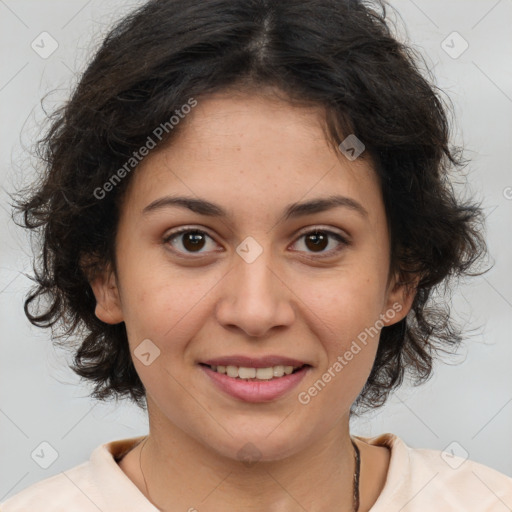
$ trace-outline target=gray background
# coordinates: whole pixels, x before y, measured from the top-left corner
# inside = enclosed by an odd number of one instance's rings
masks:
[[[509,233],[512,216],[511,128],[512,118],[512,0],[482,0],[392,1],[404,20],[398,23],[400,38],[408,36],[434,71],[436,84],[447,92],[455,106],[457,142],[464,141],[472,162],[468,168],[471,191],[483,200],[488,222],[487,237],[494,267],[489,273],[459,287],[452,300],[458,319],[473,332],[458,355],[436,366],[436,375],[422,388],[403,387],[394,395],[385,408],[353,423],[353,433],[370,436],[392,431],[414,447],[451,450],[512,476],[512,343],[510,337],[512,325],[512,238]],[[30,326],[24,315],[22,301],[31,281],[21,273],[30,270],[30,244],[24,232],[10,221],[7,192],[32,179],[31,161],[23,147],[31,145],[38,135],[43,114],[39,99],[53,90],[46,103],[50,110],[64,100],[75,80],[111,23],[138,3],[115,0],[71,1],[0,0],[0,186],[0,352],[0,502],[32,483],[85,461],[96,446],[108,441],[147,433],[146,415],[130,404],[99,404],[87,397],[88,390],[66,366],[66,355],[52,347],[50,333]],[[30,47],[42,31],[50,33],[60,46],[45,60]],[[441,43],[456,30],[470,45],[457,59],[445,53]],[[454,53],[461,50],[461,40],[452,35],[447,40]],[[39,467],[52,461],[52,450],[40,442],[48,442],[59,456],[47,469]]]

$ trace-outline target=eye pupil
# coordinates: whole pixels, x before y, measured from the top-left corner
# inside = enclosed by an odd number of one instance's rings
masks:
[[[323,234],[319,232],[313,232],[315,233],[310,233],[306,238],[306,245],[307,245],[309,249],[319,250],[324,250],[326,246],[328,241],[328,237]],[[309,246],[308,242],[312,241],[313,243],[312,247],[309,247]]]
[[[190,231],[182,235],[183,239],[183,245],[187,250],[191,250],[202,249],[204,245],[204,234],[197,231]]]

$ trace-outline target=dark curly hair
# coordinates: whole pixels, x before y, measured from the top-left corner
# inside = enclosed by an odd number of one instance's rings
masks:
[[[120,204],[133,171],[106,194],[95,194],[163,122],[189,100],[230,88],[260,92],[269,87],[282,93],[286,101],[325,107],[326,140],[336,148],[348,134],[355,134],[364,144],[380,181],[391,237],[391,272],[396,272],[402,282],[417,290],[411,310],[404,320],[382,329],[375,364],[354,406],[373,409],[384,404],[390,392],[402,383],[406,369],[417,385],[430,377],[436,351],[451,352],[462,340],[462,333],[453,320],[446,301],[434,301],[434,294],[454,276],[475,275],[473,267],[486,250],[481,205],[458,198],[448,176],[450,170],[460,171],[467,164],[460,147],[451,146],[446,106],[432,80],[425,77],[419,64],[425,60],[416,50],[395,38],[389,25],[384,0],[371,3],[358,0],[151,0],[122,20],[109,32],[79,81],[69,101],[50,116],[50,127],[36,148],[44,169],[39,182],[18,193],[14,210],[23,217],[19,224],[38,233],[40,244],[34,268],[36,285],[25,299],[25,314],[34,326],[51,327],[56,339],[66,339],[61,345],[73,348],[73,371],[94,383],[93,398],[101,399],[129,397],[144,409],[145,390],[132,362],[124,323],[109,326],[95,316],[95,299],[88,281],[108,264],[115,270],[115,238]],[[180,124],[163,136],[160,145],[170,140],[180,128]]]

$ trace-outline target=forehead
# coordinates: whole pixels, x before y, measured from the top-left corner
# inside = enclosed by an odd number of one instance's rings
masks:
[[[380,199],[380,191],[370,158],[361,158],[351,161],[327,142],[324,124],[324,109],[319,106],[296,106],[273,97],[251,94],[218,93],[198,100],[197,107],[182,120],[176,136],[166,145],[153,151],[139,164],[128,190],[129,199],[138,203],[137,209],[167,193],[212,198],[225,204],[228,210],[248,208],[269,208],[302,200],[339,193],[365,204],[376,204]]]

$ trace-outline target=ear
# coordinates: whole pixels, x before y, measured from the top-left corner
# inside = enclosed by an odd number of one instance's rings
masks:
[[[90,284],[96,299],[95,315],[102,321],[109,324],[116,324],[123,321],[123,317],[119,291],[115,274],[109,265],[109,267],[95,276],[90,282]]]
[[[384,326],[390,326],[400,321],[407,316],[412,306],[417,291],[417,287],[421,276],[416,276],[411,280],[406,283],[400,280],[396,273],[389,282],[387,293],[387,298],[381,316]]]

